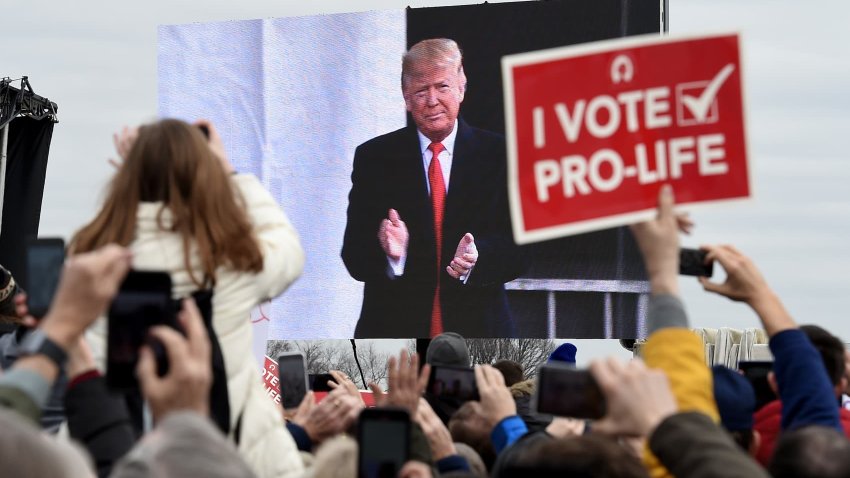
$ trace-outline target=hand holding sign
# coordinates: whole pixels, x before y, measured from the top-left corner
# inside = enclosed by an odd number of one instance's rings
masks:
[[[678,294],[679,248],[678,231],[688,233],[693,225],[687,216],[675,214],[673,209],[675,200],[672,187],[665,185],[659,190],[657,217],[651,220],[631,225],[631,230],[640,249],[651,285],[653,294]]]

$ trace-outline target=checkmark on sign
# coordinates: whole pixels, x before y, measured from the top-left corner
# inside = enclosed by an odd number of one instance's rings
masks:
[[[717,121],[715,100],[719,90],[734,70],[734,64],[727,64],[709,81],[683,84],[677,85],[677,95],[679,100],[678,115],[678,123],[681,127],[696,124],[712,123]]]

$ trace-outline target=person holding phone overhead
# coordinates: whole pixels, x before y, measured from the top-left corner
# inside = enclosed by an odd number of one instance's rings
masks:
[[[126,128],[114,138],[121,161],[107,191],[103,205],[93,220],[77,232],[70,243],[69,254],[94,250],[108,243],[117,243],[132,250],[134,269],[167,271],[171,274],[173,298],[183,297],[201,289],[212,289],[212,327],[220,344],[226,372],[230,420],[229,435],[237,444],[239,452],[259,477],[282,477],[298,475],[304,470],[295,444],[285,428],[278,407],[267,398],[256,372],[260,369],[251,352],[252,338],[250,310],[262,301],[279,295],[301,274],[304,262],[304,254],[298,236],[280,207],[253,175],[236,173],[226,156],[223,141],[211,123],[202,120],[193,125],[175,119],[165,119],[134,129]],[[106,333],[105,320],[99,319],[87,335],[97,359],[103,364]]]

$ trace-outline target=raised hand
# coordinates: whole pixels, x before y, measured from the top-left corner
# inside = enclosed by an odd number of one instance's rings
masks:
[[[678,294],[679,243],[678,231],[689,233],[694,224],[684,215],[676,215],[673,209],[675,201],[672,186],[665,185],[659,190],[658,203],[658,213],[655,219],[632,225],[631,230],[641,251],[646,269],[651,283],[653,293],[665,293]]]
[[[752,261],[732,245],[719,245],[717,246],[702,246],[702,249],[708,252],[705,260],[719,262],[728,275],[724,283],[716,283],[703,276],[698,278],[704,289],[725,296],[732,300],[745,302],[751,304],[770,292],[770,288],[762,275]]]
[[[193,125],[206,128],[208,135],[208,144],[213,154],[217,157],[225,172],[229,174],[234,172],[234,169],[227,157],[225,148],[222,139],[214,125],[209,120],[201,119],[194,122]]]
[[[113,143],[119,159],[114,159],[110,158],[108,161],[111,165],[117,169],[119,169],[127,157],[138,136],[138,127],[132,127],[124,126],[121,131],[113,134]]]
[[[448,274],[455,279],[464,279],[470,272],[477,262],[478,256],[478,251],[474,241],[474,236],[470,233],[466,233],[459,242],[453,259],[450,264],[446,269]]]
[[[344,388],[337,388],[329,393],[318,405],[314,403],[315,398],[313,392],[308,392],[292,418],[292,422],[302,427],[316,446],[325,440],[345,431],[355,422],[364,405],[360,400],[348,394]]]
[[[398,358],[390,357],[387,364],[388,372],[388,393],[384,394],[376,383],[370,383],[369,387],[373,391],[376,405],[380,407],[387,406],[392,406],[405,409],[409,412],[411,417],[415,417],[420,398],[424,392],[430,373],[430,365],[426,364],[419,371],[419,358],[417,354],[413,354],[411,359],[407,351],[403,349]]]
[[[330,370],[329,373],[333,378],[333,380],[329,380],[327,384],[331,389],[336,389],[341,387],[345,389],[346,393],[355,398],[362,404],[366,406],[359,391],[353,380],[344,373],[337,370]]]
[[[388,217],[382,221],[379,227],[378,236],[379,242],[386,255],[394,260],[398,260],[402,257],[407,255],[407,250],[409,238],[409,234],[406,226],[395,209],[388,210]]]
[[[605,360],[599,360],[591,363],[590,369],[606,399],[607,412],[605,417],[593,425],[593,431],[611,435],[633,437],[648,437],[655,428],[667,417],[678,412],[678,406],[669,385],[667,377],[662,371],[648,369],[641,360],[637,359],[627,363],[622,363],[618,359],[611,357]]]
[[[105,246],[94,251],[69,257],[66,261],[57,290],[47,314],[41,322],[40,326],[47,335],[67,350],[76,345],[78,339],[89,325],[93,323],[106,308],[117,292],[122,281],[130,267],[132,257],[130,251],[114,244]]]
[[[187,336],[185,337],[171,327],[157,326],[150,329],[150,334],[161,342],[166,349],[169,365],[168,373],[163,377],[158,376],[156,362],[153,351],[147,345],[140,350],[140,357],[136,371],[144,398],[148,401],[155,423],[171,412],[181,410],[192,410],[206,417],[209,413],[209,393],[212,383],[211,346],[203,321],[193,299],[183,299],[183,309],[178,316]]]
[[[424,398],[420,398],[419,405],[416,413],[413,417],[414,421],[419,424],[429,444],[432,456],[435,461],[457,454],[457,450],[454,444],[451,434],[443,422],[436,414],[428,403]]]
[[[718,261],[727,273],[726,281],[722,283],[711,282],[706,278],[700,276],[699,280],[705,290],[717,293],[733,300],[747,303],[758,315],[767,333],[771,337],[781,331],[798,327],[782,303],[778,296],[774,293],[752,260],[730,245],[720,246],[702,246],[707,252],[706,261]]]
[[[477,386],[479,393],[482,410],[489,425],[492,428],[505,418],[512,416],[517,414],[516,403],[513,398],[510,391],[506,386],[504,381],[504,377],[501,372],[489,365],[477,365],[474,370]]]

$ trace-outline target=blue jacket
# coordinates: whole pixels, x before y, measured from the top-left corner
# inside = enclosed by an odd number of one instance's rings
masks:
[[[805,333],[798,329],[789,329],[774,335],[770,340],[770,347],[774,357],[773,369],[779,390],[779,397],[782,403],[782,429],[786,431],[810,425],[819,425],[831,427],[843,433],[839,418],[838,408],[832,385],[827,373],[820,354],[811,343]]]

